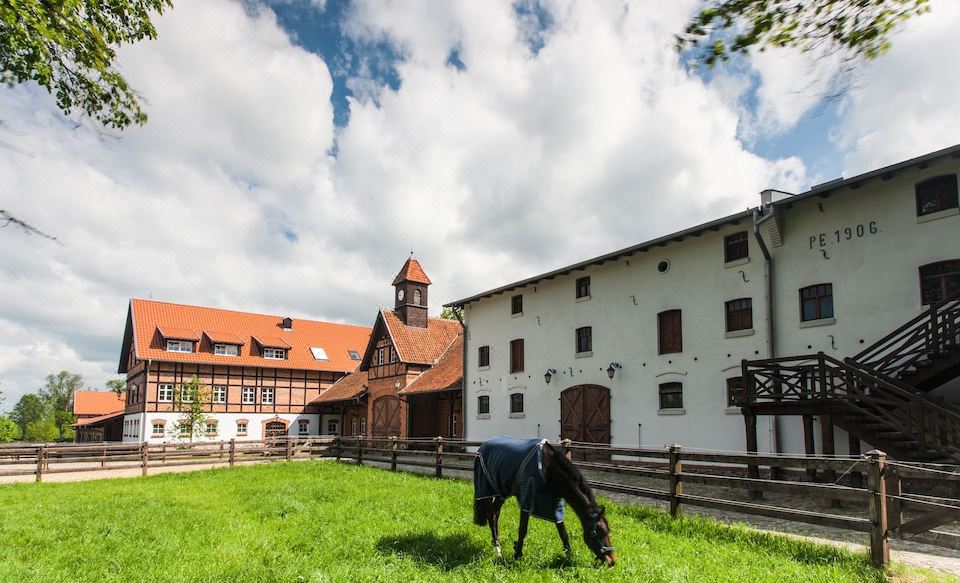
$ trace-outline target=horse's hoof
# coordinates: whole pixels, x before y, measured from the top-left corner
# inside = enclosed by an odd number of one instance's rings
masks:
[[[495,552],[496,556],[498,559],[502,559],[502,551],[500,547],[498,546],[499,547],[495,547]]]

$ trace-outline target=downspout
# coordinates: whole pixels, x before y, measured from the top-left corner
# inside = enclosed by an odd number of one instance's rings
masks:
[[[753,209],[753,234],[764,257],[764,275],[765,285],[764,289],[766,310],[767,330],[767,358],[776,358],[774,314],[773,297],[773,279],[774,274],[772,256],[760,233],[760,226],[776,216],[776,206],[768,204],[766,213],[761,216],[760,209]],[[777,415],[771,415],[771,422],[770,433],[771,449],[776,453],[782,453],[779,418]]]
[[[461,383],[461,413],[462,439],[467,439],[467,397],[466,393],[467,381],[467,357],[468,351],[467,342],[468,338],[467,331],[467,327],[460,313],[455,310],[452,310],[455,317],[461,325],[463,329],[464,339],[462,353],[463,373]]]

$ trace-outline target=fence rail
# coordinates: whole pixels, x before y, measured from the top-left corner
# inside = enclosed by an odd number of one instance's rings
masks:
[[[960,518],[960,499],[903,492],[904,480],[935,480],[960,492],[960,472],[956,466],[888,461],[885,453],[874,451],[858,458],[814,457],[774,454],[723,453],[685,450],[679,445],[662,448],[635,448],[570,442],[566,440],[557,444],[569,458],[586,457],[573,463],[582,469],[603,477],[589,480],[595,489],[667,501],[672,516],[681,516],[685,506],[697,506],[870,533],[871,558],[877,565],[889,562],[889,539],[892,535],[960,550],[960,535],[930,529]],[[352,437],[294,437],[263,440],[151,444],[49,444],[0,446],[0,476],[34,476],[38,482],[50,474],[139,468],[144,476],[152,468],[243,463],[328,457],[358,464],[381,464],[394,471],[401,467],[428,469],[436,476],[472,474],[474,451],[482,442],[461,440]],[[779,492],[864,505],[863,516],[850,516],[764,504],[762,492]],[[751,501],[684,493],[684,483],[747,491]],[[810,469],[842,473],[836,484],[805,481],[798,478]],[[754,468],[778,469],[776,475],[792,475],[796,478],[758,478]],[[906,521],[903,512],[906,507],[927,513]],[[636,477],[662,482],[662,488],[638,483]],[[858,478],[847,485],[838,483],[846,476]],[[866,473],[866,487],[858,486]]]

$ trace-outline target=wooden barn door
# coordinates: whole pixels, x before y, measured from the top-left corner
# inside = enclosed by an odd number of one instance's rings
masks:
[[[377,399],[373,404],[372,436],[376,437],[395,436],[399,436],[400,432],[400,399],[394,396],[385,396]]]
[[[610,425],[610,389],[596,385],[579,385],[567,389],[561,393],[561,439],[568,439],[579,442],[609,444],[611,440]],[[587,459],[584,455],[574,453],[574,459]],[[604,458],[608,456],[590,456],[590,460],[596,457]]]

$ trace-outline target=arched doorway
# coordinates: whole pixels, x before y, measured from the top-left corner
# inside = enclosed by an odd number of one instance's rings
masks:
[[[282,421],[274,420],[266,422],[264,429],[264,437],[267,438],[284,437],[287,433],[287,429],[286,424]]]
[[[561,394],[561,439],[568,439],[578,442],[610,444],[611,440],[610,392],[608,388],[596,385],[579,385],[564,390]]]
[[[398,436],[400,433],[400,401],[398,397],[394,396],[384,396],[377,399],[373,402],[372,421],[371,435],[375,437]]]

